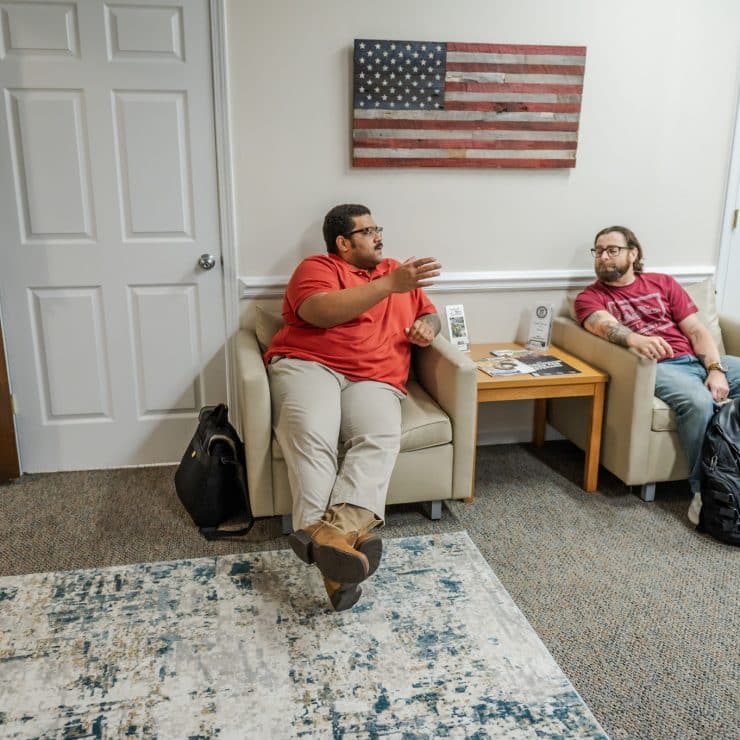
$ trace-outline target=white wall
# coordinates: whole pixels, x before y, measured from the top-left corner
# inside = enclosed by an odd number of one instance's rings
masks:
[[[323,249],[319,227],[325,211],[337,202],[365,201],[387,230],[386,250],[389,255],[434,254],[449,271],[568,268],[590,268],[587,250],[594,232],[607,223],[626,223],[636,230],[646,248],[649,265],[715,264],[740,72],[740,4],[734,0],[623,0],[616,2],[585,0],[435,0],[314,0],[232,0],[228,7],[231,91],[241,275],[287,275],[302,256]],[[577,164],[571,171],[351,169],[351,50],[354,37],[587,45],[587,58]]]
[[[740,3],[735,0],[599,0],[312,0],[229,0],[228,5],[230,100],[235,155],[234,169],[238,214],[239,273],[255,294],[263,283],[274,283],[274,296],[301,257],[324,250],[320,227],[325,212],[337,202],[365,202],[385,229],[386,254],[396,257],[431,255],[440,258],[447,274],[461,274],[454,293],[432,293],[436,305],[464,302],[473,339],[508,340],[520,335],[531,304],[545,298],[561,306],[566,284],[583,283],[591,273],[590,247],[594,232],[607,224],[624,223],[636,231],[646,249],[647,267],[677,273],[710,272],[716,264],[740,72]],[[356,37],[451,41],[581,45],[588,47],[576,168],[567,170],[355,169],[351,168],[352,46]],[[501,271],[517,271],[546,286],[482,292],[469,292],[482,274],[500,282]],[[556,270],[565,271],[566,279],[548,279]]]

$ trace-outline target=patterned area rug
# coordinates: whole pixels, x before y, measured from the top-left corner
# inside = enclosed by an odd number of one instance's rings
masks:
[[[606,738],[602,729],[464,531],[439,535],[386,540],[382,566],[363,586],[363,597],[352,610],[336,614],[329,609],[318,571],[299,562],[289,550],[0,578],[0,734],[4,737],[120,737],[125,736],[253,738],[494,737],[519,738]]]

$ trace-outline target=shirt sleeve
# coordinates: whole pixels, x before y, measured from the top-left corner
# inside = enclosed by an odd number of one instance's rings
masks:
[[[437,310],[435,306],[428,298],[423,290],[424,289],[418,289],[418,301],[417,318],[430,314],[436,314]]]
[[[680,323],[688,316],[698,312],[698,308],[692,299],[684,289],[674,278],[668,275],[664,276],[666,283],[665,289],[669,302],[672,317],[676,324]]]
[[[591,286],[589,286],[579,293],[575,300],[574,307],[577,321],[582,325],[588,317],[596,311],[607,310],[605,298]]]
[[[337,291],[340,287],[337,272],[331,262],[322,257],[317,258],[307,258],[300,263],[293,273],[286,289],[285,298],[288,310],[299,320],[297,312],[300,306],[307,298],[318,293]]]

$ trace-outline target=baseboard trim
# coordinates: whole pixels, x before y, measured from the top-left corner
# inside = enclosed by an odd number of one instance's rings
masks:
[[[592,270],[529,270],[527,271],[449,272],[440,276],[435,285],[426,289],[429,294],[492,292],[518,292],[542,290],[563,290],[578,289],[586,286],[595,279]],[[239,276],[240,293],[241,299],[256,299],[279,298],[283,296],[289,276]],[[715,266],[673,266],[655,268],[654,271],[672,275],[679,283],[686,284],[696,283],[715,274]]]

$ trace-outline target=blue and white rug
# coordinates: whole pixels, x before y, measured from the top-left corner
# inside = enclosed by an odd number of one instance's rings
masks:
[[[331,612],[318,571],[299,562],[290,550],[0,578],[0,737],[35,737],[284,738],[492,738],[606,738],[604,732],[465,532],[387,540],[381,569],[363,585],[363,597],[350,612]]]

